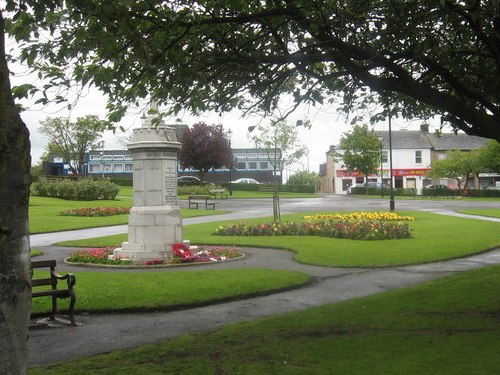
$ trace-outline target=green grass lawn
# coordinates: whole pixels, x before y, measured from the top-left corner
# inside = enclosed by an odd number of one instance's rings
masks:
[[[500,209],[488,208],[485,208],[481,209],[463,209],[459,210],[460,213],[476,215],[483,216],[498,218],[500,218]]]
[[[68,209],[87,207],[132,207],[132,200],[127,198],[112,200],[84,201],[72,201],[56,198],[31,196],[29,210],[30,230],[31,234],[77,229],[97,227],[124,224],[128,224],[128,215],[117,215],[102,217],[92,217],[60,216],[61,211]],[[226,213],[228,211],[216,210],[195,210],[181,209],[182,218],[205,215],[210,215]]]
[[[31,375],[84,374],[128,374],[141,375],[168,374],[185,375],[225,374],[326,375],[378,374],[389,375],[469,375],[474,374],[497,375],[500,367],[500,265],[454,275],[414,287],[305,310],[300,312],[263,319],[253,322],[230,325],[214,331],[187,335],[160,343],[55,365],[30,369]]]
[[[217,226],[238,221],[234,221],[188,225],[184,226],[184,237],[190,239],[192,243],[201,244],[250,246],[288,249],[296,253],[296,260],[305,263],[318,265],[348,267],[378,267],[424,263],[473,254],[500,246],[500,224],[498,223],[452,217],[423,212],[402,212],[401,215],[411,215],[416,218],[416,222],[410,222],[413,238],[404,240],[365,241],[306,236],[246,237],[241,236],[237,237],[218,236],[214,234]],[[100,247],[113,246],[126,240],[127,234],[93,239],[63,242],[59,245],[85,247]],[[307,213],[282,215],[282,221],[299,221]],[[247,219],[246,223],[260,223],[273,220],[272,219]]]
[[[77,296],[76,311],[102,312],[109,311],[137,311],[166,310],[182,307],[187,307],[269,292],[309,282],[310,276],[303,273],[290,271],[263,269],[218,270],[198,271],[194,265],[184,272],[169,273],[167,269],[163,272],[81,272],[76,275],[77,279],[75,290]],[[36,314],[50,312],[51,306],[51,298],[33,298],[32,312]],[[34,275],[38,278],[43,277],[48,271],[37,270]],[[68,307],[68,301],[60,300],[59,305],[63,309]]]

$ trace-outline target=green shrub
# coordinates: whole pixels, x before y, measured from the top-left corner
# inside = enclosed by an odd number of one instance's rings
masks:
[[[213,185],[181,185],[179,184],[177,188],[177,194],[180,195],[208,195],[210,194],[209,190],[215,188]]]
[[[35,196],[55,197],[70,200],[96,200],[101,199],[110,200],[114,199],[118,193],[119,187],[108,179],[101,179],[95,180],[91,178],[88,178],[77,181],[66,179],[55,182],[50,182],[42,178],[31,185],[31,194]]]
[[[133,179],[131,178],[111,178],[111,182],[112,182],[120,186],[133,186]]]
[[[466,196],[473,197],[500,197],[500,189],[497,190],[493,189],[478,190],[474,189],[471,189],[467,190]]]
[[[461,190],[443,189],[429,189],[423,188],[422,191],[421,195],[424,196],[458,196],[462,195],[462,194]]]

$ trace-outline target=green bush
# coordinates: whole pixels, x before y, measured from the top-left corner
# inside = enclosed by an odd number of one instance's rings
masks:
[[[497,190],[493,189],[478,190],[474,189],[468,189],[470,190],[466,190],[465,196],[474,197],[500,197],[500,189]]]
[[[112,182],[120,186],[133,186],[133,179],[131,178],[111,178],[111,182]]]
[[[424,196],[458,196],[462,195],[462,194],[461,190],[443,189],[429,189],[423,188],[422,191],[421,195]]]
[[[303,193],[315,193],[315,186],[313,185],[290,185],[286,184],[284,185],[280,185],[280,191],[284,192]]]
[[[180,195],[208,195],[210,194],[209,190],[215,188],[217,188],[212,185],[183,185],[179,184],[177,188],[177,194]]]
[[[239,183],[241,184],[234,183],[230,183],[231,187],[230,190],[235,191],[258,191],[261,185],[257,184],[253,184]],[[229,190],[229,183],[222,183],[221,185],[225,188]]]
[[[100,179],[96,180],[88,178],[77,181],[66,179],[56,182],[50,182],[43,178],[31,185],[31,195],[49,197],[55,197],[70,200],[99,200],[97,199],[114,200],[120,188],[108,179]]]

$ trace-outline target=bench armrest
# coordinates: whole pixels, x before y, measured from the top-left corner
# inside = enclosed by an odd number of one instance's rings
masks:
[[[69,273],[65,275],[61,275],[55,272],[51,272],[52,276],[58,279],[59,280],[67,280],[68,288],[69,289],[71,289],[76,283],[76,277],[71,273]]]

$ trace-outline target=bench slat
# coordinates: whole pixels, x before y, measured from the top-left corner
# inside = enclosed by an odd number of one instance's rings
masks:
[[[68,297],[71,295],[70,294],[69,290],[48,290],[44,291],[40,291],[32,292],[32,297],[54,296],[60,297],[64,297],[64,296]]]
[[[52,285],[52,278],[41,278],[39,279],[32,279],[32,287],[38,286],[51,285]]]
[[[54,260],[44,260],[42,261],[33,261],[31,262],[33,270],[34,269],[38,268],[42,268],[55,267],[56,265],[56,261]]]

